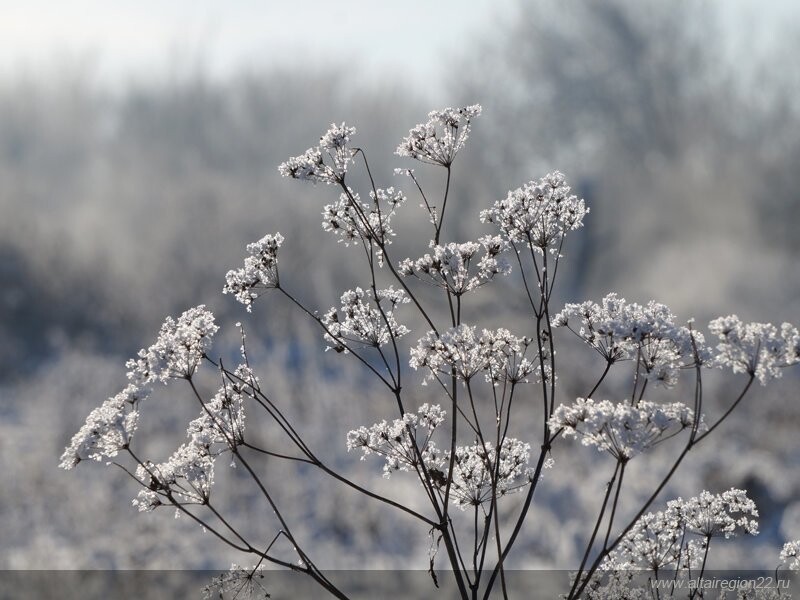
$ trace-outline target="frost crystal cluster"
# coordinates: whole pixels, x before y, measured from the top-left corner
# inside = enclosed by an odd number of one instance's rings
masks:
[[[243,404],[244,399],[238,385],[227,383],[221,387],[214,397],[204,405],[202,413],[199,417],[190,422],[187,432],[193,444],[210,453],[214,444],[224,444],[229,447],[234,447],[244,442],[244,428],[245,416]]]
[[[578,398],[573,405],[559,405],[550,420],[550,427],[555,431],[563,431],[563,437],[580,437],[583,445],[596,447],[598,451],[605,451],[621,461],[626,461],[645,452],[660,442],[693,425],[694,421],[694,412],[685,405],[679,402],[660,405],[652,402],[642,401],[633,406],[628,402],[616,403],[606,400],[596,402],[591,399]]]
[[[248,256],[244,260],[244,266],[240,269],[228,271],[226,275],[226,283],[223,289],[223,294],[231,294],[241,303],[246,306],[248,311],[252,311],[252,303],[266,290],[279,286],[277,253],[284,240],[280,232],[273,235],[267,235],[258,241],[247,245]]]
[[[422,281],[444,289],[456,296],[460,296],[489,282],[498,274],[506,275],[512,270],[507,260],[499,255],[506,250],[507,245],[499,236],[483,236],[478,242],[450,243],[443,246],[433,245],[432,252],[416,260],[406,259],[399,264],[399,272],[406,276],[414,276]],[[470,264],[474,264],[474,273],[470,273]]]
[[[480,215],[483,222],[496,224],[512,243],[518,243],[540,252],[559,253],[563,239],[568,231],[577,229],[583,226],[583,218],[589,211],[583,200],[572,194],[563,174],[557,171],[549,174],[537,181],[532,181],[522,187],[509,192],[507,198],[495,202],[493,208],[482,211]]]
[[[683,568],[697,568],[711,539],[717,537],[731,538],[741,533],[752,535],[758,534],[758,512],[754,503],[743,490],[731,489],[720,494],[713,494],[705,490],[698,496],[684,500],[680,498],[668,502],[666,510],[643,515],[630,530],[606,560],[603,567],[611,569],[645,568],[659,570],[669,566]]]
[[[153,383],[157,381],[167,382],[171,378],[185,379],[192,376],[211,345],[212,339],[218,328],[215,324],[213,315],[202,305],[184,312],[176,321],[170,317],[166,319],[161,328],[156,342],[148,348],[140,350],[136,358],[127,361],[129,384],[119,393],[92,411],[61,457],[60,467],[70,469],[83,460],[90,459],[98,461],[115,457],[119,451],[128,447],[138,426],[139,414],[139,404],[151,394]]]
[[[427,378],[434,379],[440,376],[450,377],[453,372],[463,382],[469,382],[475,375],[484,372],[487,380],[493,382],[506,381],[512,383],[522,382],[538,368],[524,355],[532,340],[514,336],[507,330],[502,328],[494,331],[484,330],[479,336],[476,332],[476,327],[463,324],[446,331],[439,335],[432,331],[418,341],[417,347],[411,349],[410,365],[415,369],[424,368],[429,371]]]
[[[462,149],[468,138],[471,128],[471,121],[482,113],[482,107],[478,104],[461,108],[448,108],[438,111],[432,111],[428,114],[429,120],[425,123],[419,124],[410,130],[408,135],[398,147],[396,151],[396,155],[408,157],[432,164],[447,167],[451,165],[457,153]]]
[[[373,453],[385,457],[385,463],[383,469],[384,477],[389,478],[393,472],[421,469],[423,464],[429,469],[443,467],[443,456],[431,439],[434,432],[443,422],[446,414],[438,405],[423,404],[418,410],[416,414],[408,412],[401,418],[388,422],[384,420],[369,427],[362,426],[347,433],[347,451],[359,449],[363,452],[362,459]]]
[[[470,506],[479,506],[491,501],[493,496],[500,497],[520,490],[532,481],[533,471],[527,468],[531,446],[515,438],[505,437],[498,453],[492,442],[478,443],[468,446],[458,446],[455,455],[452,485],[450,491],[453,503],[463,510]],[[443,488],[446,482],[441,481],[438,487]],[[449,454],[445,454],[445,462],[449,462]]]
[[[786,542],[781,551],[779,557],[781,564],[790,570],[800,570],[800,540]]]
[[[378,291],[375,300],[371,290],[365,291],[358,287],[354,290],[347,290],[341,297],[341,306],[339,310],[333,307],[322,317],[321,322],[326,329],[325,340],[331,345],[328,347],[340,352],[347,352],[349,343],[377,347],[385,345],[393,338],[403,337],[409,332],[408,328],[396,321],[394,314],[396,306],[410,302],[404,291],[392,287]]]
[[[609,363],[628,359],[637,360],[643,369],[645,378],[670,388],[676,383],[680,369],[693,366],[698,362],[702,364],[709,360],[710,352],[705,346],[702,334],[676,324],[674,316],[666,305],[650,301],[646,306],[628,302],[614,293],[609,293],[600,304],[589,301],[577,304],[568,304],[553,319],[553,327],[567,327],[593,348]]]
[[[716,537],[723,536],[727,539],[741,532],[753,535],[758,534],[758,522],[754,519],[749,519],[747,515],[758,518],[758,512],[754,502],[748,498],[744,490],[732,489],[720,494],[712,494],[704,490],[699,496],[685,500],[679,499],[672,501],[667,505],[677,511],[682,521],[690,532],[706,537]]]
[[[141,511],[151,511],[160,506],[175,501],[180,504],[204,504],[209,500],[214,472],[214,457],[204,448],[193,443],[186,443],[179,447],[167,461],[157,464],[148,461],[138,467],[135,475],[144,486],[132,503]],[[162,501],[164,497],[168,502]]]
[[[161,328],[156,342],[148,348],[139,351],[138,358],[129,360],[126,366],[130,369],[128,376],[138,389],[157,380],[165,383],[172,378],[179,378],[183,379],[191,377],[210,348],[213,337],[218,328],[215,324],[213,314],[201,305],[186,311],[175,322],[171,317],[167,318]]]
[[[355,152],[349,146],[350,139],[356,132],[355,128],[346,126],[343,122],[340,126],[334,123],[330,128],[320,139],[319,145],[308,149],[301,155],[291,158],[279,166],[279,173],[284,176],[314,183],[337,184],[343,182],[349,164]]]
[[[60,465],[63,469],[71,469],[81,461],[89,459],[99,461],[117,456],[118,452],[128,446],[137,427],[139,418],[138,403],[146,396],[141,396],[137,387],[131,384],[114,397],[110,398],[90,413],[81,429],[73,437],[71,443],[62,455]]]
[[[234,449],[244,442],[244,396],[251,394],[253,390],[248,367],[241,365],[234,372],[234,384],[226,380],[216,394],[207,402],[202,403],[200,416],[189,423],[187,430],[189,441],[183,444],[167,461],[157,464],[147,461],[138,466],[135,474],[143,486],[133,504],[141,511],[151,511],[162,505],[177,504],[204,504],[208,502],[213,482],[215,458],[224,452]]]
[[[359,195],[348,188],[347,192],[341,194],[337,202],[326,205],[322,212],[322,226],[324,230],[338,236],[340,241],[347,245],[363,242],[375,241],[381,245],[391,244],[391,239],[395,234],[391,227],[391,221],[398,207],[405,202],[406,198],[400,190],[390,187],[385,189],[379,188],[370,192],[370,203],[362,202]],[[382,258],[382,252],[378,255]]]
[[[715,319],[709,325],[710,331],[720,339],[717,349],[719,353],[716,360],[718,366],[731,368],[736,373],[745,373],[756,376],[763,386],[772,378],[779,378],[783,374],[780,369],[800,363],[800,336],[798,329],[785,322],[780,329],[770,323],[744,323],[735,315]]]

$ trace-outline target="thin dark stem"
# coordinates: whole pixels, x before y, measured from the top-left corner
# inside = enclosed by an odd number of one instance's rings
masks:
[[[583,591],[602,562],[602,561],[619,543],[638,521],[668,483],[693,445],[691,440],[687,444],[655,491],[651,495],[628,525],[607,548],[602,551],[595,560],[579,588],[568,596],[568,600],[579,598]]]
[[[520,252],[512,239],[510,242],[519,266],[524,288],[528,299],[535,317],[540,317],[539,313],[535,303],[525,274],[525,270],[521,259]]]
[[[698,577],[698,581],[702,581],[703,576],[706,566],[710,547],[711,537],[710,535],[706,535],[706,545],[700,571]],[[699,587],[690,591],[689,600],[692,600],[697,594],[700,589]],[[702,596],[702,592],[700,592],[701,598]]]
[[[341,344],[341,338],[332,334],[319,317],[308,309],[286,290],[282,286],[279,289],[284,295],[288,299],[311,318],[333,339],[339,339]],[[385,379],[371,364],[352,348],[347,347],[347,350],[354,356],[376,376],[385,386],[391,390],[395,389],[392,383]]]
[[[513,545],[522,527],[526,515],[532,501],[537,484],[541,477],[541,473],[547,454],[550,450],[550,444],[543,444],[539,458],[532,477],[531,486],[526,496],[521,514],[517,521],[510,537],[497,563],[487,584],[483,599],[488,600],[495,581],[502,565],[510,552]]]
[[[502,548],[499,519],[499,513],[496,508],[497,499],[495,491],[492,501],[495,507],[494,515],[495,534],[496,544],[498,555],[498,562],[500,574],[501,588],[504,600],[508,598],[508,593],[505,574],[505,570],[502,559]]]
[[[618,460],[616,463],[614,472],[610,481],[608,482],[606,491],[593,531],[589,540],[581,562],[572,586],[570,590],[569,597],[573,597],[573,594],[580,583],[582,575],[595,541],[596,537],[601,525],[611,493],[613,489],[622,463]]]
[[[277,458],[293,461],[301,462],[314,465],[314,461],[307,458],[291,456],[278,453],[266,450],[244,441],[240,445],[248,448],[258,453]]]
[[[600,378],[596,383],[592,389],[585,398],[589,399],[593,397],[594,392],[599,388],[609,371],[613,363],[611,360],[607,360],[605,368]]]
[[[403,505],[392,500],[370,491],[362,487],[334,471],[318,460],[311,464],[313,464],[332,477],[346,485],[373,499],[377,500],[404,512],[422,521],[430,526],[436,526],[435,522],[421,514]]]
[[[432,208],[429,203],[427,198],[419,182],[414,175],[412,170],[408,169],[408,174],[414,182],[422,197],[425,207],[428,212],[430,218],[435,232],[436,228],[435,216]]]
[[[707,430],[703,433],[695,438],[695,444],[706,437],[722,423],[726,419],[742,400],[751,386],[756,376],[751,375],[746,385],[738,397],[725,413]]]
[[[450,188],[451,178],[451,167],[448,163],[446,167],[447,172],[446,185],[441,211],[438,218],[438,223],[437,223],[434,241],[435,245],[439,244],[441,231]]]
[[[615,495],[612,505],[612,508],[603,545],[604,550],[607,548],[609,539],[618,505],[621,490],[623,483],[625,469],[627,462],[622,462]]]

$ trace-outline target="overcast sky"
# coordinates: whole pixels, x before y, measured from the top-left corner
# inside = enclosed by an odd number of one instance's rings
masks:
[[[243,67],[260,67],[278,64],[307,68],[348,61],[365,79],[388,73],[431,89],[435,96],[442,65],[477,37],[489,37],[499,20],[512,18],[516,0],[339,0],[307,0],[300,2],[265,0],[28,0],[22,1],[0,0],[0,74],[43,71],[66,62],[86,63],[101,81],[123,82],[200,65],[212,76],[224,76]],[[797,5],[790,0],[777,0],[763,5],[755,0],[727,0],[724,4],[736,27],[742,30],[746,42],[752,26],[768,33],[789,15],[798,16]]]
[[[45,69],[65,60],[88,63],[99,78],[116,82],[187,67],[200,61],[211,75],[223,76],[242,67],[261,67],[274,64],[296,65],[300,68],[349,61],[367,78],[394,70],[400,78],[431,80],[432,85],[445,55],[454,54],[478,33],[487,31],[487,22],[497,10],[509,11],[516,3],[512,0],[404,0],[400,2],[382,2],[378,0],[350,0],[343,2],[308,0],[301,2],[244,0],[215,1],[205,0],[71,0],[67,2],[32,0],[21,2],[0,1],[0,72],[8,74]]]

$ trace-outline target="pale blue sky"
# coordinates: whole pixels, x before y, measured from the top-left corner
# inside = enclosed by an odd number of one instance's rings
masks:
[[[489,37],[500,19],[512,19],[516,0],[398,0],[393,2],[377,0],[307,0],[303,2],[240,0],[119,0],[21,1],[0,0],[0,74],[59,68],[66,61],[88,63],[93,75],[103,81],[117,82],[163,74],[201,64],[212,76],[224,76],[239,68],[279,64],[313,69],[333,63],[349,63],[365,80],[386,73],[424,85],[436,96],[442,66],[476,37]],[[799,16],[796,4],[789,0],[761,3],[754,0],[728,0],[723,3],[733,25],[743,33],[742,44],[755,29],[761,32],[760,44],[768,43],[784,18]]]

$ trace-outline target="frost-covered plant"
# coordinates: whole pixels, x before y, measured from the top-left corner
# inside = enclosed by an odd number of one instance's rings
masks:
[[[702,565],[706,551],[712,538],[721,537],[728,539],[742,533],[758,535],[758,522],[754,519],[759,516],[754,502],[748,498],[744,490],[731,489],[720,494],[713,494],[705,490],[698,496],[685,500],[679,498],[668,502],[666,510],[642,515],[603,564],[604,568],[624,568],[641,567],[653,570],[657,576],[659,571],[671,566],[675,568],[696,568]]]
[[[476,375],[484,372],[486,380],[495,383],[504,382],[521,383],[538,368],[524,355],[532,341],[526,338],[519,338],[502,328],[495,331],[483,330],[479,336],[474,326],[460,324],[441,333],[431,331],[418,341],[416,347],[411,348],[409,364],[415,369],[423,368],[428,371],[426,379],[435,379],[444,384],[442,378],[453,376],[466,384]]]
[[[606,451],[622,462],[626,462],[635,456],[643,453],[663,441],[692,426],[695,421],[694,413],[689,407],[679,402],[660,405],[652,402],[641,401],[633,405],[629,402],[613,403],[607,400],[596,402],[591,399],[578,398],[573,406],[561,404],[554,413],[549,422],[551,430],[562,431],[564,437],[580,437],[583,445],[594,446],[600,451]]]
[[[461,108],[448,108],[437,111],[430,111],[428,122],[417,125],[409,131],[409,135],[403,140],[396,150],[396,154],[441,166],[450,167],[457,153],[463,148],[471,129],[471,121],[482,113],[482,107],[478,104]]]
[[[279,232],[274,235],[266,235],[261,240],[247,245],[246,249],[249,255],[245,258],[243,267],[235,270],[230,270],[226,276],[226,283],[223,289],[223,294],[231,294],[250,311],[252,303],[266,290],[279,286],[277,251],[285,240]]]
[[[414,276],[423,281],[442,288],[455,296],[460,296],[489,282],[498,274],[509,274],[511,267],[506,258],[498,255],[507,250],[507,244],[498,236],[484,236],[476,242],[450,243],[443,246],[435,245],[432,254],[427,254],[416,260],[406,259],[399,264],[399,273],[408,276]],[[469,268],[471,263],[475,263],[475,272],[471,274]],[[479,255],[482,249],[484,254]]]
[[[323,316],[321,321],[326,328],[325,340],[330,343],[332,348],[340,352],[347,351],[347,344],[353,344],[371,346],[378,348],[409,333],[408,328],[398,323],[394,316],[395,307],[410,302],[403,289],[397,290],[392,287],[378,291],[374,294],[376,307],[372,308],[367,300],[374,295],[370,290],[365,291],[358,287],[341,294],[341,309],[332,308]]]
[[[210,584],[203,589],[203,600],[214,600],[218,598],[224,598],[228,592],[232,598],[267,598],[271,597],[262,581],[265,577],[263,564],[259,564],[251,568],[244,568],[234,563],[228,572],[215,577]]]
[[[549,252],[555,254],[559,254],[567,232],[583,227],[583,219],[589,210],[581,199],[570,193],[570,189],[563,174],[557,171],[547,175],[536,182],[532,181],[522,187],[509,192],[506,199],[497,201],[492,208],[481,212],[481,220],[486,223],[496,224],[513,245],[520,244],[542,254]]]
[[[628,302],[613,292],[603,297],[601,305],[590,301],[577,304],[568,304],[554,317],[553,324],[557,327],[566,327],[599,353],[610,364],[622,360],[636,360],[644,378],[667,387],[673,387],[677,381],[679,370],[710,360],[711,353],[705,346],[703,335],[686,327],[675,324],[675,317],[665,305],[651,301],[645,306]]]
[[[716,361],[717,366],[732,368],[735,373],[743,373],[757,377],[763,386],[771,379],[782,377],[781,369],[800,363],[800,335],[797,329],[788,323],[783,323],[780,329],[769,323],[744,323],[735,315],[714,319],[709,325],[710,331],[720,339]]]
[[[384,420],[368,428],[363,426],[351,431],[347,435],[347,451],[361,449],[363,453],[362,460],[372,453],[386,457],[383,469],[385,478],[390,478],[393,472],[414,470],[419,474],[428,471],[441,469],[444,463],[442,454],[431,439],[435,429],[443,423],[446,413],[437,405],[424,404],[418,409],[417,414],[406,412],[401,419],[396,419],[389,423]]]
[[[519,491],[531,482],[533,470],[528,467],[530,445],[514,438],[506,437],[498,450],[491,442],[456,447],[451,492],[452,501],[463,510],[470,506],[482,506],[512,492]],[[444,459],[449,462],[449,455]]]
[[[782,549],[779,555],[781,565],[785,565],[785,568],[795,571],[796,570],[800,570],[800,540],[794,540],[796,541],[787,542]]]
[[[598,302],[569,303],[557,313],[551,296],[562,261],[569,255],[568,238],[582,227],[590,209],[573,193],[564,175],[557,171],[517,188],[479,214],[491,231],[471,242],[441,240],[454,165],[482,108],[477,105],[430,112],[428,121],[412,128],[395,153],[445,170],[444,197],[434,206],[412,168],[396,169],[411,179],[431,229],[430,243],[402,261],[392,255],[390,245],[401,233],[392,221],[407,199],[402,189],[377,187],[363,150],[352,145],[355,128],[333,124],[316,145],[278,167],[285,177],[336,186],[339,197],[322,209],[322,227],[343,243],[363,251],[364,280],[342,292],[338,305],[324,312],[304,305],[292,292],[292,281],[278,275],[278,253],[286,240],[277,232],[246,246],[244,265],[227,273],[223,289],[249,310],[268,292],[288,301],[315,323],[334,360],[353,360],[378,381],[391,407],[382,421],[343,433],[347,450],[382,457],[387,486],[404,477],[415,481],[422,501],[408,505],[361,484],[339,470],[342,461],[316,453],[279,400],[268,396],[250,365],[242,330],[241,363],[232,369],[210,351],[217,328],[212,314],[201,305],[165,322],[155,343],[127,362],[130,384],[91,413],[60,459],[66,470],[85,460],[103,461],[121,468],[140,488],[132,504],[145,513],[167,507],[197,523],[226,545],[258,560],[251,570],[235,566],[209,586],[208,593],[266,592],[259,582],[265,564],[304,573],[336,598],[348,597],[321,569],[313,547],[294,533],[292,509],[276,500],[272,470],[259,468],[260,460],[293,461],[400,513],[444,551],[428,555],[433,585],[438,585],[435,560],[444,562],[461,598],[487,598],[499,590],[507,598],[506,567],[522,534],[537,535],[528,517],[537,490],[562,447],[556,440],[575,438],[613,462],[613,473],[599,500],[598,519],[587,527],[585,552],[570,582],[565,582],[565,598],[649,598],[634,586],[633,567],[658,572],[705,568],[712,539],[757,533],[756,508],[743,489],[674,500],[659,512],[649,511],[691,450],[724,423],[757,379],[764,384],[800,361],[800,335],[792,325],[744,324],[736,316],[715,318],[708,328],[720,343],[710,345],[692,321],[682,323],[660,302],[630,303],[612,292]],[[170,455],[157,460],[141,455],[136,436],[143,402],[153,395],[155,383],[187,385],[201,412],[188,426],[185,441]],[[223,462],[236,467],[242,480],[248,478],[275,521],[275,535],[266,541],[240,528],[219,509],[213,484]],[[513,272],[521,300],[530,314],[517,332],[471,322],[474,292]],[[603,372],[586,395],[567,397],[559,381],[589,370],[582,364],[563,365],[558,349],[562,329],[570,330],[602,358]],[[631,460],[658,447],[662,457],[673,447],[661,479],[644,502],[624,498],[625,472]],[[719,414],[704,415],[703,368],[722,367],[746,376],[740,392]],[[649,383],[675,391],[682,377],[694,382],[694,397],[670,403],[644,398]],[[265,447],[260,431],[252,431],[252,414],[261,413],[282,437],[285,447]],[[606,400],[593,400],[613,368],[631,385],[630,395],[603,389]],[[203,364],[211,365],[222,380],[215,393],[197,380]],[[790,541],[779,555],[782,565],[797,570],[800,544]],[[351,187],[351,172],[363,164],[367,191]],[[427,382],[441,401],[421,403],[415,396]],[[493,302],[496,317],[504,306],[506,291]]]

